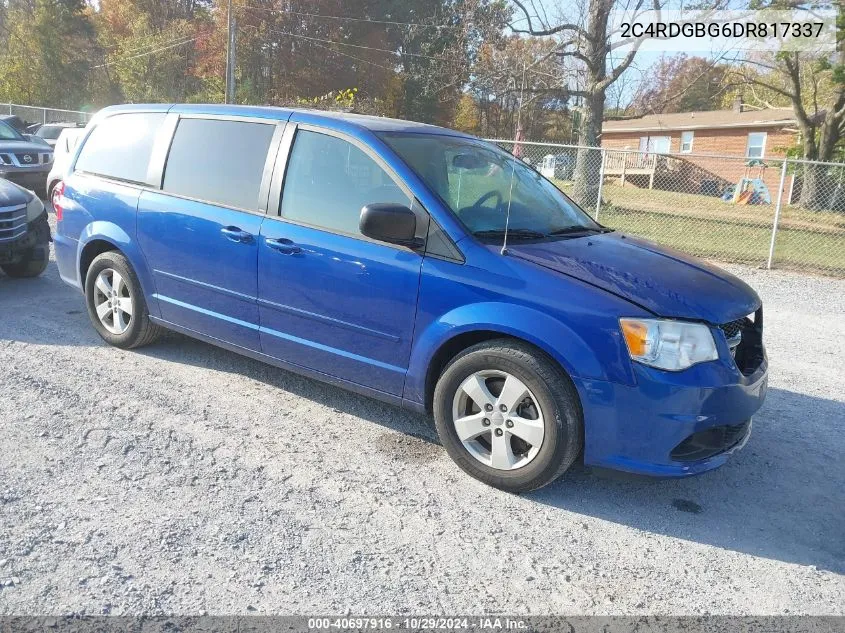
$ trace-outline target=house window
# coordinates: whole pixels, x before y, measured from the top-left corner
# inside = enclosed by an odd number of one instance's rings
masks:
[[[640,138],[639,148],[640,152],[664,154],[671,152],[671,136],[644,136]]]
[[[681,133],[681,138],[680,149],[681,153],[688,153],[692,152],[694,133],[693,131],[685,131]]]
[[[764,154],[767,134],[764,132],[753,132],[748,134],[748,140],[747,144],[746,157],[751,158],[763,158]]]

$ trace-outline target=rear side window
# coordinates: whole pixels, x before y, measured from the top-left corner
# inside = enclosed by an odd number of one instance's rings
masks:
[[[363,151],[348,141],[332,136],[300,129],[296,135],[285,178],[281,209],[284,218],[341,233],[360,235],[359,224],[362,206],[375,203],[398,203],[410,207],[412,201],[382,168]]]
[[[163,188],[166,192],[230,207],[256,211],[259,207],[259,193],[268,152],[276,125],[241,121],[185,118],[180,120],[172,142],[165,170]]]
[[[146,183],[149,163],[156,134],[166,115],[165,113],[127,113],[112,116],[99,123],[90,134],[81,151],[75,166],[75,170],[140,184]]]

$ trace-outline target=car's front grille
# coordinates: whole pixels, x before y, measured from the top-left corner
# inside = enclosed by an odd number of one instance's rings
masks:
[[[753,326],[753,322],[747,317],[744,317],[719,326],[725,334],[727,339],[731,340],[743,331],[747,326]]]
[[[749,375],[758,369],[763,360],[762,331],[762,306],[753,316],[753,318],[745,317],[723,324],[719,326],[725,335],[727,342],[737,366],[744,375]]]
[[[750,420],[738,425],[727,425],[714,427],[692,434],[674,448],[670,454],[671,460],[683,462],[690,462],[708,458],[728,450],[741,442],[746,436],[749,430]]]
[[[18,206],[0,207],[0,242],[15,239],[25,234],[27,229],[27,218],[26,205],[16,205]]]
[[[38,153],[31,153],[16,153],[15,156],[19,164],[23,166],[36,165],[40,164],[40,158]]]

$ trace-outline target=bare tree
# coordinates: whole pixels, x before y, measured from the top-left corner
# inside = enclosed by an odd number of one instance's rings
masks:
[[[617,0],[588,0],[579,15],[571,21],[561,21],[554,25],[549,23],[545,15],[541,16],[531,11],[524,0],[512,0],[518,11],[514,13],[528,26],[517,26],[515,22],[510,25],[513,32],[535,36],[554,37],[559,40],[558,49],[559,56],[573,60],[574,64],[562,64],[563,72],[578,73],[573,78],[575,85],[569,89],[569,94],[578,100],[581,114],[578,135],[579,146],[599,146],[608,88],[617,81],[634,60],[643,39],[623,40],[611,44],[609,29],[610,13],[617,4]],[[578,153],[574,176],[575,182],[574,195],[584,206],[593,206],[597,200],[600,171],[600,166],[596,151],[583,150]],[[614,67],[609,63],[612,51],[620,47],[623,42],[630,47],[624,57]],[[652,0],[654,9],[659,11],[662,0]]]
[[[621,10],[634,17],[645,11],[661,11],[669,0],[582,0],[574,16],[566,16],[553,23],[548,19],[545,8],[536,6],[534,0],[511,0],[516,8],[510,29],[515,33],[554,38],[558,41],[556,55],[572,63],[562,64],[561,69],[569,86],[569,95],[576,98],[581,114],[578,135],[579,145],[592,147],[600,145],[601,128],[609,89],[632,64],[641,46],[648,36],[614,39],[610,17],[612,10]],[[577,200],[586,206],[594,206],[597,199],[600,174],[600,160],[597,151],[581,150],[576,160],[574,193]],[[717,0],[710,9],[714,11],[725,6],[727,0]]]
[[[770,63],[757,57],[750,57],[734,70],[733,82],[749,86],[753,97],[767,107],[772,107],[767,100],[769,96],[791,105],[800,134],[801,158],[810,161],[831,161],[838,144],[845,134],[845,43],[840,39],[835,55],[824,57],[796,51],[778,53]],[[832,187],[826,181],[826,167],[815,164],[805,164],[803,168],[803,183],[799,203],[806,208],[814,209],[824,208]],[[755,88],[762,89],[759,94]]]

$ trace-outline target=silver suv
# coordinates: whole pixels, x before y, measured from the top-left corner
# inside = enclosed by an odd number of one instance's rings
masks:
[[[7,124],[0,122],[0,178],[4,178],[16,183],[28,189],[43,192],[47,177],[53,162],[53,149],[42,139],[28,135],[22,134]]]

